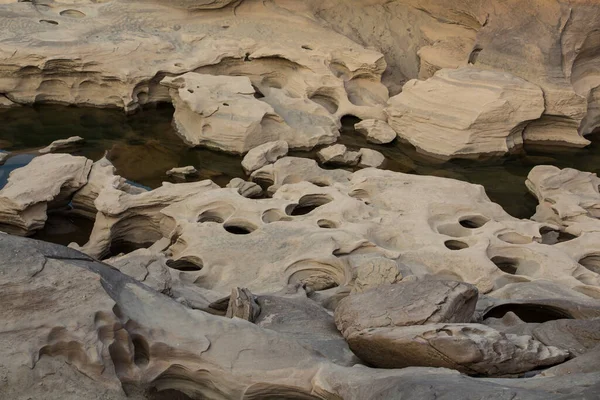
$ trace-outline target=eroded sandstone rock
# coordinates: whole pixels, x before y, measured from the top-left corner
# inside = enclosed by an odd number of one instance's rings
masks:
[[[364,168],[372,167],[377,168],[381,167],[385,161],[385,156],[378,151],[366,148],[362,148],[359,150],[360,160],[357,166]]]
[[[322,149],[317,153],[317,157],[322,164],[339,165],[353,166],[358,164],[361,156],[359,152],[353,151],[348,150],[346,146],[342,144],[336,144]]]
[[[196,168],[192,166],[187,166],[185,167],[173,168],[165,173],[167,175],[179,180],[185,180],[189,177],[197,176],[198,172]]]
[[[249,174],[259,169],[268,164],[274,163],[278,159],[286,155],[287,155],[289,148],[288,143],[284,141],[276,141],[274,142],[269,142],[251,149],[245,156],[242,162],[242,166],[246,172]]]
[[[464,373],[474,375],[492,375],[515,374],[527,371],[537,367],[557,364],[567,358],[567,352],[551,346],[546,346],[528,336],[506,335],[486,326],[477,324],[433,324],[431,325],[376,328],[353,332],[346,336],[351,348],[360,358],[377,367],[392,368],[401,368],[411,366],[430,366],[456,369]]]
[[[85,140],[81,137],[77,136],[73,136],[66,139],[62,139],[54,141],[46,147],[39,150],[40,154],[52,153],[54,152],[65,151],[73,149],[77,146],[81,145]]]
[[[175,107],[174,124],[178,132],[185,141],[195,146],[200,145],[236,153],[244,153],[253,148],[266,142],[279,138],[279,132],[288,129],[281,118],[276,115],[272,107],[254,97],[254,89],[248,77],[239,77],[217,76],[193,73],[188,73],[180,76],[164,78],[161,83],[168,87]]]
[[[4,375],[0,395],[7,398],[24,397],[73,400],[82,398],[143,399],[154,396],[186,396],[190,398],[279,397],[367,399],[399,397],[415,400],[433,396],[441,399],[462,398],[473,400],[485,395],[491,398],[500,391],[520,400],[564,398],[563,392],[591,400],[587,389],[600,381],[594,374],[573,374],[563,381],[556,377],[519,381],[508,379],[484,380],[462,377],[458,373],[443,369],[411,368],[400,370],[384,370],[361,367],[348,368],[334,364],[299,342],[279,333],[239,319],[228,319],[189,309],[118,271],[71,249],[28,239],[0,235],[0,290],[10,301],[4,304],[4,322],[7,328],[0,335],[4,345],[0,350],[0,365]],[[556,383],[560,386],[561,394],[556,396]]]
[[[390,99],[387,110],[388,122],[401,139],[408,141],[421,151],[439,158],[476,157],[484,155],[503,155],[521,146],[523,142],[523,130],[529,122],[539,118],[544,110],[544,95],[539,87],[508,73],[466,67],[454,70],[446,69],[436,72],[434,76],[425,81],[412,80],[404,86],[402,93]]]
[[[386,144],[391,142],[397,137],[396,133],[385,121],[377,120],[364,120],[354,125],[354,127],[357,132],[365,136],[369,142],[377,144]]]
[[[228,188],[234,188],[238,190],[239,194],[243,196],[243,197],[252,198],[260,197],[263,193],[262,188],[257,184],[253,182],[247,182],[240,178],[234,178],[225,186]]]
[[[442,323],[464,323],[470,321],[476,306],[478,291],[473,286],[459,282],[432,280],[421,281],[382,285],[362,293],[355,293],[342,300],[335,311],[336,324],[347,339],[355,333],[381,327],[401,327],[415,325]]]
[[[47,217],[46,210],[54,208],[64,206],[69,202],[71,195],[83,186],[88,180],[88,175],[92,166],[92,161],[82,157],[76,157],[65,154],[52,154],[34,158],[27,166],[12,171],[8,178],[8,182],[0,192],[0,225],[5,232],[22,235],[28,235],[43,227]]]

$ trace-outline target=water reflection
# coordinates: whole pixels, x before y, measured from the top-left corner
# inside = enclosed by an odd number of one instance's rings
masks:
[[[142,186],[153,188],[160,186],[162,182],[170,180],[165,173],[171,168],[192,165],[199,171],[198,180],[211,179],[223,187],[232,177],[245,177],[240,164],[241,157],[203,149],[192,149],[185,145],[173,130],[171,123],[173,109],[169,104],[144,110],[130,116],[115,110],[44,105],[32,108],[27,107],[0,110],[0,150],[12,151],[13,155],[0,169],[0,188],[4,185],[10,171],[25,165],[33,158],[36,150],[47,145],[53,141],[71,136],[80,136],[86,139],[85,144],[73,154],[85,156],[96,161],[108,150],[108,157],[116,167],[118,174]],[[594,141],[587,149],[540,149],[526,148],[522,154],[489,161],[455,161],[436,163],[418,154],[412,146],[395,143],[387,145],[375,145],[369,143],[352,129],[356,120],[344,118],[340,142],[352,148],[368,147],[382,152],[387,158],[385,168],[401,172],[448,177],[483,185],[491,199],[501,205],[512,215],[521,218],[528,218],[535,212],[536,200],[527,192],[524,182],[533,165],[550,164],[562,167],[571,167],[586,171],[600,173],[600,141]],[[291,154],[311,158],[315,152]]]
[[[185,145],[173,130],[171,123],[173,108],[167,105],[145,110],[129,116],[118,110],[56,106],[46,105],[32,108],[28,107],[0,110],[0,116],[3,122],[0,126],[0,149],[18,154],[8,159],[4,166],[0,166],[0,185],[3,186],[10,171],[27,163],[32,157],[31,153],[55,140],[75,136],[82,136],[87,141],[74,153],[97,161],[108,150],[107,157],[113,162],[119,175],[144,186],[154,188],[160,186],[162,182],[170,180],[166,175],[166,171],[174,167],[193,165],[199,170],[198,180],[211,179],[222,185],[226,184],[231,178],[244,176],[239,157],[202,149],[192,149]]]

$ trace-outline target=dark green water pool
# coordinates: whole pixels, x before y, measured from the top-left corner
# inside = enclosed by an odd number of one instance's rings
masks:
[[[129,117],[118,110],[56,106],[42,106],[0,110],[0,149],[14,153],[0,169],[0,187],[4,185],[10,171],[28,163],[39,149],[58,139],[63,139],[72,136],[80,136],[86,139],[85,144],[75,153],[97,161],[108,150],[108,157],[116,167],[118,174],[140,185],[154,188],[169,180],[165,172],[174,167],[192,165],[200,171],[199,179],[210,179],[223,186],[232,178],[245,176],[240,165],[241,157],[203,149],[193,149],[186,146],[173,130],[171,123],[173,108],[167,105],[141,111]],[[383,146],[370,144],[353,131],[353,119],[345,119],[340,142],[352,148],[369,147],[382,152],[388,159],[386,168],[402,172],[449,177],[483,185],[491,199],[501,205],[514,217],[529,218],[535,211],[536,201],[528,193],[524,183],[527,175],[533,166],[540,164],[552,164],[562,168],[571,167],[585,171],[600,172],[600,140],[593,139],[592,145],[585,149],[537,150],[526,147],[521,154],[491,161],[457,161],[438,163],[423,158],[410,146],[395,143]],[[309,157],[313,153],[292,153],[296,155]],[[72,221],[76,226],[80,221]]]

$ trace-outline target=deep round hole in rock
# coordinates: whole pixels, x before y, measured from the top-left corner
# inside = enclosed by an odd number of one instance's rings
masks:
[[[512,258],[500,256],[496,256],[490,259],[499,269],[508,274],[513,275],[517,273],[519,264],[518,260]]]
[[[448,249],[453,250],[460,250],[464,249],[469,248],[468,244],[464,242],[456,240],[448,240],[444,242],[444,244]]]
[[[482,319],[491,318],[501,318],[509,312],[512,312],[522,320],[527,323],[541,323],[561,319],[573,319],[573,316],[565,310],[555,307],[546,305],[534,304],[505,304],[494,307],[487,311]]]
[[[188,259],[183,258],[176,260],[167,260],[166,264],[170,268],[185,272],[193,272],[200,271],[203,266],[201,261],[197,260],[194,262]]]
[[[459,220],[460,225],[466,228],[471,229],[475,229],[479,228],[483,226],[490,220],[485,217],[481,216],[466,216],[468,217],[464,217]]]

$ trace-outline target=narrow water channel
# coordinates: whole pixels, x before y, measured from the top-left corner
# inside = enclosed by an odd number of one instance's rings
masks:
[[[37,150],[56,140],[78,135],[87,140],[74,154],[97,160],[107,152],[107,156],[115,166],[118,174],[135,183],[150,188],[156,188],[169,179],[165,174],[170,168],[192,165],[199,170],[198,180],[211,179],[222,187],[233,177],[246,178],[240,164],[241,157],[214,151],[186,146],[175,132],[171,124],[174,109],[169,105],[163,105],[128,116],[118,110],[46,105],[11,109],[0,109],[0,151],[10,151],[12,155],[0,169],[0,187],[4,186],[11,170],[25,165],[37,154]],[[422,157],[411,146],[397,143],[386,145],[372,145],[354,131],[352,119],[345,119],[339,141],[351,148],[369,147],[379,151],[387,157],[385,168],[401,172],[446,177],[483,185],[491,199],[499,204],[512,215],[519,218],[528,218],[533,215],[537,202],[527,191],[524,181],[534,165],[547,164],[600,173],[600,135],[590,138],[593,144],[584,149],[540,149],[525,148],[521,154],[488,161],[455,161],[436,163]],[[85,242],[94,222],[75,217],[57,214],[49,216],[47,228],[35,235],[41,239],[66,244],[72,241]],[[295,156],[312,157],[314,153],[293,152]]]

